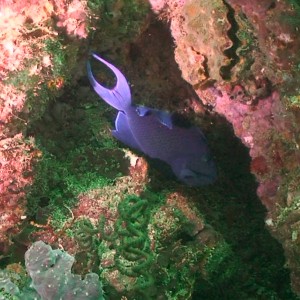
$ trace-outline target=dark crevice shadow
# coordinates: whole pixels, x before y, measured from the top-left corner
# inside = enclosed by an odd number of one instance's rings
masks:
[[[228,257],[228,261],[223,262],[224,270],[218,269],[220,273],[215,275],[210,284],[200,279],[192,299],[234,299],[239,296],[239,299],[290,299],[297,299],[291,290],[290,286],[289,271],[284,268],[285,261],[284,254],[281,244],[274,239],[265,227],[264,219],[267,211],[256,194],[258,184],[250,171],[250,162],[249,151],[234,134],[232,127],[223,118],[217,117],[214,122],[214,131],[207,134],[219,172],[219,178],[215,185],[200,190],[197,196],[191,196],[198,202],[199,211],[203,214],[206,221],[215,230],[220,233],[232,250],[232,255]],[[226,278],[223,272],[232,275]],[[192,195],[196,192],[190,192]]]

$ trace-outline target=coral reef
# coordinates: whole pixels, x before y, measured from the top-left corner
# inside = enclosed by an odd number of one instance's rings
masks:
[[[25,140],[21,133],[12,137],[0,140],[0,209],[1,213],[0,222],[0,251],[5,251],[7,245],[9,240],[9,236],[17,232],[16,225],[21,223],[26,216],[26,186],[33,182],[33,162],[39,157],[40,153],[35,149],[33,141],[29,139]]]
[[[75,0],[70,3],[65,1],[46,1],[27,1],[23,3],[8,1],[1,1],[0,14],[0,130],[0,212],[1,216],[0,233],[0,250],[5,251],[7,247],[10,233],[17,233],[19,224],[26,218],[26,189],[32,184],[34,177],[33,164],[44,155],[38,148],[33,137],[28,134],[28,129],[31,123],[41,118],[49,102],[61,93],[63,86],[70,82],[70,70],[74,68],[77,53],[82,39],[87,36],[87,9],[85,3]],[[70,37],[74,40],[66,42]]]
[[[102,189],[96,194],[86,195],[84,201],[88,203],[94,202],[92,210],[89,204],[76,222],[77,233],[75,237],[82,252],[77,252],[78,264],[75,268],[82,271],[93,267],[93,262],[99,262],[100,276],[107,287],[107,291],[112,299],[117,299],[122,296],[128,299],[135,298],[147,299],[172,297],[174,299],[185,299],[191,297],[196,284],[196,272],[201,270],[207,274],[219,266],[218,261],[214,267],[205,266],[216,259],[212,249],[212,245],[221,252],[225,242],[220,240],[215,233],[206,231],[206,240],[201,242],[202,234],[199,235],[199,239],[193,239],[197,234],[207,228],[200,216],[193,210],[184,197],[178,194],[169,195],[166,203],[162,205],[161,200],[154,194],[149,191],[145,191],[139,196],[129,194],[122,199],[116,197],[110,198],[119,189]],[[92,218],[97,210],[96,205],[101,206],[98,222]],[[189,244],[182,242],[180,237],[185,235],[190,236],[191,240]],[[228,256],[224,253],[218,253],[217,256]],[[76,208],[73,215],[79,215]],[[218,258],[220,263],[224,259]],[[182,272],[177,272],[179,267]],[[177,282],[175,287],[173,281]],[[118,185],[122,184],[122,179]]]
[[[298,174],[300,158],[299,149],[299,133],[297,105],[297,98],[299,94],[299,64],[300,60],[299,49],[299,18],[300,7],[297,1],[221,1],[150,1],[153,9],[161,19],[168,21],[176,44],[175,57],[184,79],[191,84],[204,104],[213,108],[215,112],[225,117],[232,125],[236,136],[250,149],[251,163],[251,170],[258,182],[257,194],[269,212],[266,221],[270,231],[282,244],[286,252],[287,260],[294,262],[289,265],[294,288],[299,292],[298,263],[291,257],[291,236],[295,229],[291,224],[283,235],[282,225],[286,222],[281,220],[286,213],[287,221],[289,213],[294,214],[285,200],[292,194],[283,191],[292,190],[296,193],[297,188],[291,188],[290,178]],[[281,226],[277,226],[279,218]]]
[[[154,255],[150,248],[150,241],[147,229],[150,217],[150,207],[147,199],[143,199],[134,195],[129,195],[124,200],[119,203],[118,208],[119,217],[114,226],[114,232],[109,235],[106,234],[105,229],[105,218],[101,218],[99,222],[99,226],[101,238],[106,241],[111,242],[115,251],[114,260],[116,269],[120,272],[120,276],[125,276],[133,278],[136,278],[134,285],[130,288],[134,291],[134,295],[147,299],[153,298],[155,293],[153,276],[151,273],[151,268],[154,263]],[[129,288],[129,292],[133,292]],[[128,287],[126,289],[128,292]]]
[[[88,273],[97,273],[109,299],[213,299],[297,299],[290,287],[290,275],[294,290],[300,294],[299,255],[299,93],[299,1],[171,0],[108,0],[53,0],[36,1],[30,0],[23,5],[13,1],[0,1],[0,201],[0,298],[9,297],[3,288],[7,287],[12,294],[29,286],[30,280],[25,271],[24,254],[29,247],[36,254],[51,255],[73,279]],[[181,126],[198,125],[206,135],[218,169],[218,181],[212,186],[191,189],[177,182],[166,165],[132,152],[112,138],[110,131],[115,113],[95,96],[84,73],[87,53],[90,49],[116,64],[128,77],[135,103],[173,112],[174,122]],[[95,67],[95,76],[104,83],[107,74]],[[28,294],[37,296],[35,289],[25,289]],[[69,263],[74,261],[65,251],[75,258],[71,275]],[[57,275],[56,264],[51,275]]]
[[[146,29],[149,22],[148,15],[150,11],[150,7],[147,0],[132,0],[128,1],[118,0],[107,0],[97,1],[91,0],[93,1],[88,1],[88,5],[95,16],[94,21],[91,22],[91,28],[95,30],[94,35],[92,32],[92,38],[89,46],[91,50],[109,54],[110,58],[117,62],[125,60],[129,50],[129,46],[135,38],[136,38]]]

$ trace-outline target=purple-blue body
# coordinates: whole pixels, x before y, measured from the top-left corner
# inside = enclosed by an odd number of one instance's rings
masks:
[[[169,164],[177,178],[182,182],[190,186],[199,186],[213,183],[216,179],[216,170],[215,165],[211,158],[204,134],[196,127],[189,127],[189,128],[177,126],[172,122],[172,115],[166,112],[142,106],[136,106],[132,104],[130,89],[124,75],[114,66],[95,54],[92,56],[100,61],[113,71],[117,79],[117,83],[113,89],[108,89],[99,84],[94,77],[92,73],[90,63],[87,64],[88,77],[96,93],[106,102],[113,107],[119,110],[115,123],[116,129],[112,131],[113,136],[125,144],[144,153],[152,158],[159,159]]]

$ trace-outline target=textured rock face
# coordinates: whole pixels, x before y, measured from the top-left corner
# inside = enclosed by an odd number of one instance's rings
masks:
[[[32,170],[33,160],[37,157],[38,153],[34,148],[33,143],[29,141],[24,142],[22,134],[19,134],[11,138],[4,139],[0,141],[0,210],[1,214],[0,221],[0,251],[5,251],[5,245],[9,238],[9,235],[17,232],[16,224],[20,223],[24,217],[26,209],[25,191],[25,187],[32,182],[33,177]]]
[[[283,245],[292,274],[292,283],[296,291],[300,292],[299,275],[295,270],[300,267],[295,257],[300,251],[296,244],[299,234],[299,197],[299,165],[300,161],[299,144],[299,85],[300,81],[299,74],[300,53],[299,22],[300,6],[294,1],[246,1],[222,0],[206,1],[187,0],[185,1],[151,1],[153,10],[170,23],[171,31],[176,43],[175,58],[182,72],[183,78],[191,84],[203,103],[214,107],[215,112],[222,115],[232,124],[235,134],[250,149],[251,163],[251,171],[256,177],[259,184],[257,193],[268,212],[266,223],[272,233]]]
[[[75,1],[66,5],[66,1],[46,1],[27,1],[23,3],[11,1],[1,1],[0,10],[0,148],[0,252],[6,252],[11,236],[19,231],[18,227],[26,218],[26,200],[27,188],[32,184],[34,175],[33,166],[37,159],[41,157],[42,153],[37,147],[33,137],[28,137],[27,131],[29,124],[42,116],[49,101],[59,94],[67,78],[69,71],[67,66],[74,65],[75,61],[66,60],[65,51],[73,51],[73,57],[79,42],[69,42],[67,48],[61,43],[63,35],[75,39],[82,39],[87,36],[86,23],[87,10],[85,2]]]

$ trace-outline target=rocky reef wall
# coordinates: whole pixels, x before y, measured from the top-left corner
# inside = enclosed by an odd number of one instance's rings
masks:
[[[298,1],[234,1],[230,0],[198,1],[191,0],[183,1],[156,1],[151,1],[153,10],[164,20],[170,24],[170,28],[176,44],[175,57],[184,79],[192,85],[195,91],[205,105],[212,106],[214,111],[223,116],[232,124],[235,134],[250,151],[251,161],[251,171],[255,176],[258,183],[257,194],[268,211],[266,218],[266,225],[270,231],[283,245],[289,266],[292,272],[292,282],[295,290],[299,291],[299,275],[296,257],[299,253],[298,240],[298,220],[299,190],[298,186],[300,157],[299,146],[299,88],[300,78],[299,73],[300,51],[299,24],[300,7]]]

